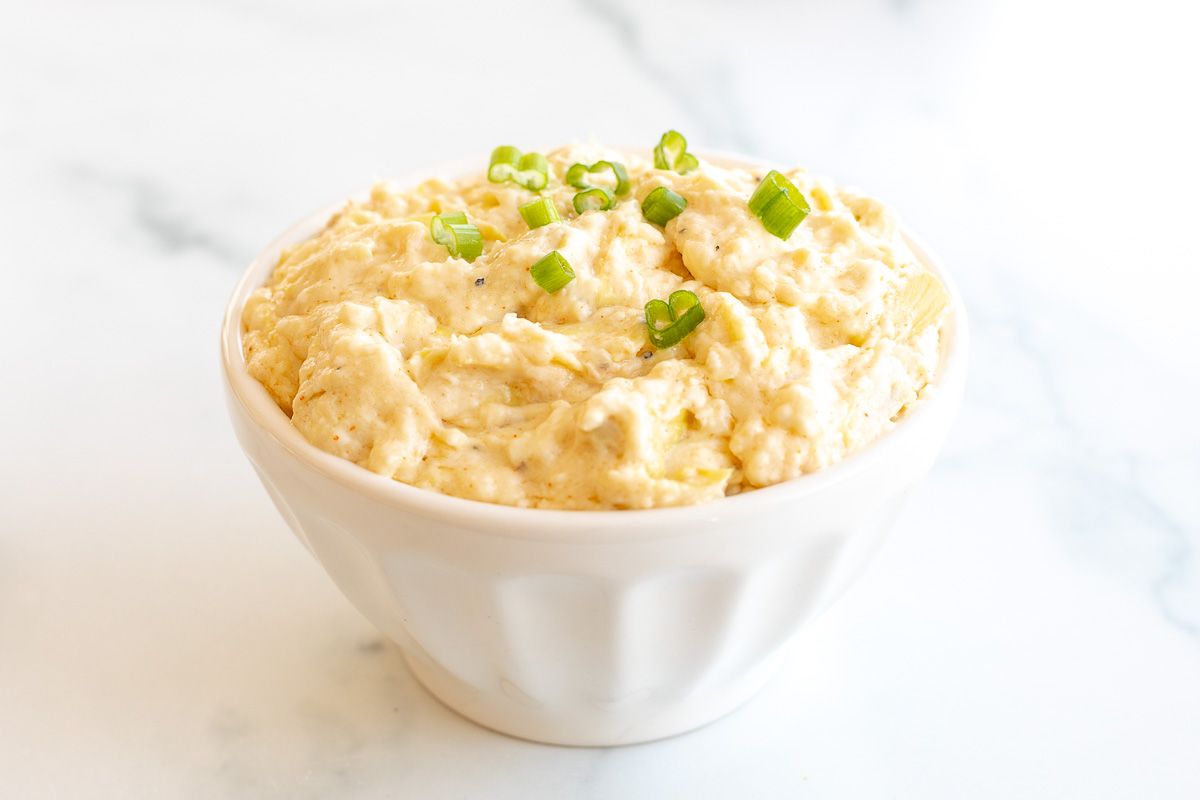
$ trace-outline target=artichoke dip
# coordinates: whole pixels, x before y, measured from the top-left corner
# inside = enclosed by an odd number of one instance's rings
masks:
[[[832,465],[886,433],[923,393],[938,368],[941,332],[949,298],[942,284],[909,250],[888,207],[801,170],[724,168],[690,155],[682,136],[669,131],[652,153],[632,154],[592,145],[571,145],[543,155],[498,147],[489,168],[464,179],[431,179],[413,188],[378,184],[366,200],[350,202],[310,239],[283,252],[267,284],[254,293],[244,309],[244,353],[249,369],[310,443],[386,477],[454,496],[517,506],[572,509],[627,509],[692,504],[777,483]]]

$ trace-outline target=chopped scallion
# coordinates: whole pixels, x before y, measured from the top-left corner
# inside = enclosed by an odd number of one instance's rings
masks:
[[[521,155],[520,150],[514,146],[497,146],[492,152],[488,172],[488,180],[495,183],[501,183],[511,179],[517,168]]]
[[[581,163],[574,163],[567,171],[564,177],[564,182],[571,186],[578,188],[589,188],[586,178],[588,170],[588,165]]]
[[[667,301],[653,299],[645,304],[645,318],[650,342],[658,349],[664,349],[676,345],[694,330],[705,318],[704,311],[697,296],[689,290],[677,290],[670,295]]]
[[[517,170],[513,177],[514,181],[528,190],[539,191],[547,186],[548,178],[548,163],[546,157],[539,153],[532,152],[522,155],[519,161]]]
[[[435,241],[439,243],[443,243],[439,235],[445,224],[468,224],[468,219],[464,211],[457,212],[449,212],[435,215],[431,221],[431,233]]]
[[[664,226],[672,219],[680,214],[687,206],[687,200],[667,187],[661,186],[653,190],[647,195],[642,204],[643,216],[654,225]]]
[[[541,197],[529,203],[519,207],[519,211],[531,230],[554,222],[560,222],[561,218],[553,201],[547,197]]]
[[[748,205],[751,212],[759,217],[767,231],[785,241],[809,213],[810,208],[806,200],[794,184],[776,170],[771,170],[763,179],[749,200]]]
[[[612,193],[618,196],[622,196],[630,190],[630,183],[626,169],[622,163],[613,161],[599,161],[590,165],[579,163],[574,164],[568,169],[564,181],[575,188],[584,189],[594,188],[588,180],[589,175],[602,173],[607,171],[612,173],[613,179]]]
[[[687,139],[677,131],[670,130],[662,135],[658,144],[654,149],[654,164],[657,169],[672,170],[680,174],[684,174],[698,167],[699,163],[695,156],[687,152]]]
[[[452,257],[458,257],[471,262],[482,253],[483,245],[482,235],[476,226],[468,222],[465,212],[457,212],[435,215],[431,220],[430,229],[433,240],[447,249]]]
[[[534,263],[530,268],[530,272],[536,284],[547,292],[552,294],[558,292],[575,278],[575,274],[570,265],[560,253],[555,250],[547,254]]]
[[[590,210],[606,210],[612,208],[615,202],[615,197],[609,190],[601,187],[594,187],[577,193],[573,198],[573,205],[577,213],[582,214]]]
[[[527,189],[539,191],[548,184],[548,162],[544,155],[534,152],[522,154],[518,148],[506,145],[495,148],[492,153],[487,174],[488,180],[495,183],[511,181]]]

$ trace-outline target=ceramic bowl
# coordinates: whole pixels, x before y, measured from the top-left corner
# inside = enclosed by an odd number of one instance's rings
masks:
[[[221,344],[228,405],[237,437],[283,518],[355,606],[400,647],[419,682],[453,710],[489,728],[526,739],[569,745],[616,745],[667,737],[710,722],[742,704],[764,684],[780,660],[783,645],[853,582],[875,552],[905,497],[929,470],[960,405],[965,375],[967,324],[961,301],[948,277],[920,243],[908,237],[915,253],[945,281],[953,297],[938,379],[895,428],[868,447],[831,468],[776,485],[694,506],[628,511],[569,511],[513,508],[453,497],[393,481],[311,446],[245,368],[241,343],[243,306],[251,292],[266,281],[283,247],[305,239],[323,227],[331,212],[323,210],[291,228],[251,262],[227,306]],[[400,185],[432,175],[462,173],[457,166],[406,177]],[[760,166],[751,160],[711,157],[712,161]]]

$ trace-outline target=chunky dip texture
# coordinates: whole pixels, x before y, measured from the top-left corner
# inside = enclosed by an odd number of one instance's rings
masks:
[[[591,145],[572,145],[546,154],[548,183],[540,194],[513,181],[491,182],[483,170],[460,180],[432,179],[413,188],[378,184],[365,201],[348,203],[318,235],[284,251],[269,281],[251,296],[244,310],[244,352],[249,369],[312,444],[387,477],[455,496],[518,506],[576,509],[632,509],[695,503],[784,481],[832,465],[884,434],[921,395],[936,373],[948,297],[942,285],[909,251],[887,206],[798,169],[784,171],[812,210],[786,239],[773,235],[747,205],[767,170],[719,167],[702,159],[685,173],[655,167],[649,153],[629,154]],[[564,182],[570,166],[621,161],[630,187],[611,209],[577,212],[572,202],[581,190]],[[689,289],[702,305],[703,320],[675,345],[658,349],[647,334],[646,304]],[[482,253],[468,263],[430,236],[433,216],[461,211],[482,237]],[[686,207],[661,227],[647,220],[641,202],[662,185],[686,200]],[[553,293],[536,282],[530,267],[556,250],[575,276]],[[550,199],[561,220],[532,228],[518,209],[541,196]],[[587,178],[602,185],[603,169]]]

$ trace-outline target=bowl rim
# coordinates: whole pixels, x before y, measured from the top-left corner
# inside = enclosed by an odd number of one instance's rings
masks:
[[[691,505],[633,509],[584,510],[519,507],[459,497],[401,482],[329,453],[311,444],[246,368],[242,346],[242,310],[251,293],[265,283],[283,247],[300,242],[317,232],[350,198],[309,214],[289,227],[255,255],[241,275],[227,303],[221,328],[221,361],[228,395],[257,429],[307,468],[371,499],[425,517],[455,522],[467,528],[491,530],[520,538],[552,538],[565,541],[601,532],[605,539],[652,538],[688,530],[694,524],[750,515],[751,511],[815,495],[849,479],[901,447],[904,441],[920,432],[921,422],[943,412],[953,414],[957,391],[965,378],[968,332],[965,308],[954,282],[924,242],[901,224],[900,231],[915,255],[942,280],[951,297],[949,320],[943,331],[941,370],[900,423],[860,450],[829,467],[768,486]],[[486,156],[436,164],[429,168],[409,171],[388,182],[410,186],[434,176],[465,175],[486,163]],[[709,162],[732,167],[771,168],[764,160],[717,151],[699,152]],[[365,197],[366,191],[350,196]]]

